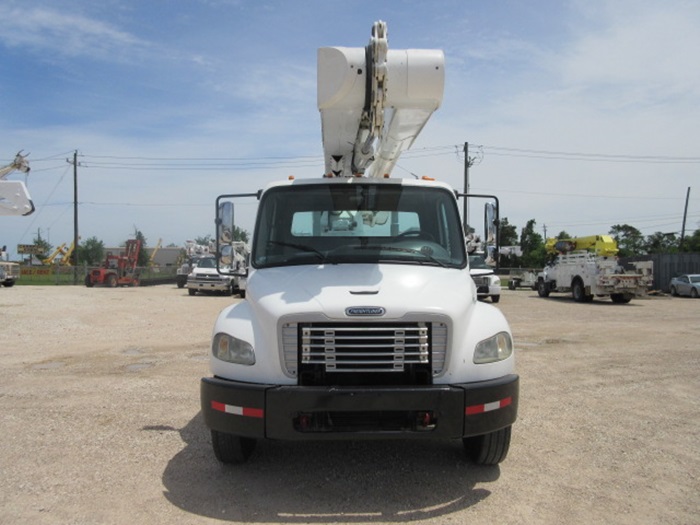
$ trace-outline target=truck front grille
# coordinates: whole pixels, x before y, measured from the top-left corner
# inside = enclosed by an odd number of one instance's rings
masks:
[[[299,383],[307,385],[354,384],[431,384],[433,376],[442,372],[445,364],[447,341],[447,326],[442,323],[290,323],[283,326],[282,339],[285,365],[289,373],[298,377]]]

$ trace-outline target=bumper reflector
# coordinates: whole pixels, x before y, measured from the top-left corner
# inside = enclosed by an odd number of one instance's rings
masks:
[[[495,410],[506,407],[512,403],[512,397],[508,397],[501,400],[489,403],[477,405],[467,406],[465,410],[465,416],[474,415],[483,413]]]

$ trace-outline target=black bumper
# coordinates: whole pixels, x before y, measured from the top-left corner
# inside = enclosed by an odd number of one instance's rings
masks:
[[[519,391],[519,376],[509,375],[498,379],[467,384],[422,386],[418,387],[307,387],[251,384],[215,378],[202,378],[201,383],[201,404],[205,423],[210,428],[221,432],[248,437],[293,440],[316,439],[429,438],[456,438],[486,434],[509,426],[516,420]]]

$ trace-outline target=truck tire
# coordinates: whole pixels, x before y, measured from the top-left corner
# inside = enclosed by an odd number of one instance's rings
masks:
[[[463,442],[467,456],[477,465],[496,465],[503,461],[506,457],[508,452],[511,438],[511,425],[500,430],[487,434],[473,437],[463,438]]]
[[[633,296],[630,294],[620,293],[618,294],[611,294],[611,299],[613,303],[620,304],[626,304],[630,302]]]
[[[537,282],[537,291],[539,296],[545,298],[549,296],[550,292],[547,287],[546,283],[543,279],[539,279]]]
[[[582,280],[577,278],[573,281],[572,286],[572,293],[573,299],[577,302],[589,302],[592,300],[592,296],[586,295],[584,286]]]
[[[106,283],[108,287],[116,287],[117,285],[117,279],[116,275],[112,274],[109,274],[106,278]]]
[[[245,299],[246,293],[246,291],[241,289],[240,289],[238,293],[238,294],[241,299]]]
[[[85,280],[85,286],[88,287],[92,287],[94,286],[90,277],[90,275],[86,275]]]
[[[492,295],[491,298],[493,303],[498,303],[500,300],[500,295]]]
[[[196,295],[196,291],[197,290],[189,288],[191,289],[188,289],[188,293],[191,297],[192,296]]]
[[[212,443],[215,456],[221,462],[225,464],[240,464],[246,462],[254,451],[256,443],[255,439],[233,435],[221,432],[215,430],[211,430]]]
[[[2,283],[4,287],[9,287],[7,288],[14,286],[15,282],[14,280],[9,279],[7,280],[6,280]]]

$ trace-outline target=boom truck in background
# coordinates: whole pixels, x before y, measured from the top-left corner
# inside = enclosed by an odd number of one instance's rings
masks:
[[[25,154],[24,156],[20,150],[16,155],[12,162],[4,166],[0,167],[0,215],[11,216],[15,216],[20,215],[24,216],[29,215],[35,211],[34,205],[24,182],[20,181],[13,181],[5,180],[5,177],[14,171],[18,171],[27,174],[31,171]]]
[[[652,261],[631,263],[634,269],[624,269],[617,260],[618,247],[614,239],[607,234],[567,239],[548,238],[545,244],[545,248],[551,260],[537,278],[537,289],[539,297],[548,297],[552,292],[571,293],[576,302],[591,302],[595,296],[603,297],[608,296],[615,303],[629,303],[634,296],[645,296],[652,283],[652,273],[653,265]]]
[[[139,279],[139,272],[136,267],[141,246],[141,241],[137,239],[131,239],[126,241],[125,250],[118,255],[108,252],[104,262],[101,267],[90,270],[85,278],[85,285],[88,287],[99,285],[110,287],[125,286],[138,286],[140,282]]]
[[[246,299],[224,308],[214,324],[210,360],[211,377],[201,379],[201,407],[205,424],[210,428],[214,454],[223,463],[242,463],[250,457],[257,440],[461,439],[468,455],[478,464],[495,465],[506,457],[518,408],[519,379],[516,375],[511,330],[502,313],[494,306],[479,301],[470,271],[457,199],[467,197],[435,179],[395,179],[389,175],[401,152],[409,147],[443,98],[444,58],[441,50],[387,50],[386,24],[376,22],[367,48],[321,48],[318,52],[318,105],[321,114],[325,169],[323,178],[276,182],[255,193],[219,196],[216,201],[217,247],[221,271],[247,277]],[[242,272],[227,271],[233,256],[234,200],[249,198],[259,200],[249,266]]]

